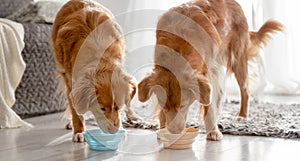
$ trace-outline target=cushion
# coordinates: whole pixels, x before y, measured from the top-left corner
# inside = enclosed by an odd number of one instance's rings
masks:
[[[29,3],[24,7],[18,11],[13,13],[7,17],[5,17],[14,21],[25,23],[25,22],[44,23],[53,23],[55,19],[57,13],[63,5],[66,2],[62,1],[45,0],[41,1],[33,1]]]
[[[29,3],[33,1],[34,0],[0,0],[0,17],[3,18],[4,18],[19,10],[23,7],[27,5]]]

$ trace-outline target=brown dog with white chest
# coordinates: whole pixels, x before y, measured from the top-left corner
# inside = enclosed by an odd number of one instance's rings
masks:
[[[194,0],[176,7],[173,7],[160,17],[157,25],[156,38],[157,39],[155,53],[153,72],[142,80],[138,85],[138,90],[139,100],[143,102],[147,101],[153,92],[155,94],[158,102],[155,108],[159,110],[160,128],[166,128],[172,133],[181,133],[185,127],[187,116],[188,108],[195,100],[199,101],[204,110],[204,119],[207,135],[207,139],[214,140],[220,140],[222,135],[217,126],[217,118],[220,111],[221,107],[226,71],[234,73],[240,88],[241,102],[239,117],[247,117],[249,95],[248,84],[248,61],[257,56],[262,45],[266,45],[271,33],[282,30],[283,26],[278,22],[271,20],[267,21],[257,32],[249,32],[247,21],[239,4],[234,0]]]
[[[130,108],[130,102],[135,94],[136,88],[136,84],[132,77],[127,74],[123,69],[122,63],[125,49],[124,43],[119,25],[112,19],[113,16],[110,11],[98,3],[87,0],[70,0],[59,11],[54,22],[51,40],[56,59],[58,72],[63,79],[65,84],[67,97],[72,117],[73,134],[73,141],[78,142],[83,142],[84,138],[82,134],[84,130],[84,120],[82,115],[89,110],[93,113],[98,124],[101,129],[106,132],[113,133],[117,132],[120,126],[120,110],[124,107],[128,118],[135,119]]]

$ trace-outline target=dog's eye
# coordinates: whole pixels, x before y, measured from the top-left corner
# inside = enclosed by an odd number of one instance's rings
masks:
[[[104,107],[100,109],[104,112],[106,111],[106,108],[105,109]]]
[[[180,109],[182,109],[186,106],[182,105],[181,104]]]

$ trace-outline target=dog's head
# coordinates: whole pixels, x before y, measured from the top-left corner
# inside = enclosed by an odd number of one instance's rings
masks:
[[[131,100],[135,94],[136,88],[135,82],[132,78],[128,76],[120,68],[116,68],[112,71],[106,70],[92,72],[94,71],[87,72],[79,81],[73,84],[73,89],[71,93],[72,102],[75,109],[80,116],[89,110],[92,112],[100,128],[104,131],[109,133],[113,133],[117,132],[121,125],[120,121],[119,110],[125,106],[129,106]]]
[[[147,101],[150,97],[153,92],[157,96],[158,104],[161,108],[166,120],[166,126],[168,130],[172,133],[179,133],[183,131],[185,127],[187,116],[188,108],[196,99],[202,104],[206,105],[210,104],[211,98],[211,87],[207,78],[200,74],[195,74],[193,78],[182,76],[177,76],[168,70],[161,67],[156,66],[153,73],[142,80],[138,85],[138,97],[141,102]]]

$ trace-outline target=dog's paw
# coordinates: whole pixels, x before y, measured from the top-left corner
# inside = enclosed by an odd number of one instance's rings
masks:
[[[237,116],[236,120],[239,121],[247,121],[247,117]]]
[[[84,142],[85,140],[84,135],[83,137],[83,133],[75,133],[77,134],[73,134],[73,142]]]
[[[207,140],[218,141],[222,139],[223,138],[223,134],[218,130],[211,130],[213,131],[209,131],[207,134]]]

